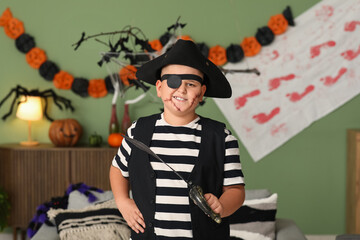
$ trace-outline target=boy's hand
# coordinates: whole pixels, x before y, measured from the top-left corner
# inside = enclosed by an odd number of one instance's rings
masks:
[[[133,199],[127,199],[121,201],[121,208],[119,208],[120,211],[123,217],[126,221],[129,226],[130,227],[137,233],[142,232],[143,234],[145,227],[145,222],[143,216],[138,208],[135,203]]]
[[[205,193],[204,196],[208,204],[212,210],[216,213],[220,214],[221,218],[224,210],[222,205],[218,198],[214,195],[210,193]]]

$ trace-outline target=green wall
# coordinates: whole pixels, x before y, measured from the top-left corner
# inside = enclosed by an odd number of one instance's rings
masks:
[[[93,78],[104,78],[107,74],[106,70],[97,66],[100,51],[106,50],[102,45],[94,41],[88,41],[75,52],[70,45],[77,41],[83,31],[89,34],[118,30],[127,25],[137,26],[142,29],[150,40],[158,38],[181,15],[181,22],[188,23],[182,33],[190,35],[196,42],[206,42],[210,47],[219,44],[225,47],[232,43],[240,43],[244,37],[254,35],[258,27],[264,26],[272,15],[281,13],[288,4],[292,9],[294,16],[297,16],[315,4],[319,0],[275,0],[271,1],[265,0],[242,1],[238,0],[221,1],[189,0],[176,1],[172,0],[147,1],[143,0],[70,1],[38,0],[34,1],[18,0],[0,0],[0,13],[8,7],[12,9],[13,15],[24,22],[26,32],[35,37],[36,45],[45,50],[49,59],[57,63],[60,68],[69,72],[78,77]],[[247,189],[266,188],[279,194],[278,217],[293,219],[306,234],[339,234],[345,232],[346,150],[346,128],[360,128],[359,95],[337,110],[316,122],[259,162],[255,164],[244,147],[240,142],[241,158],[246,176]],[[60,111],[52,105],[49,114],[56,119],[67,118],[76,118],[84,128],[83,144],[87,142],[88,135],[95,131],[100,133],[106,140],[110,115],[111,95],[101,99],[81,98],[70,91],[55,89],[52,83],[44,80],[37,71],[29,67],[25,60],[25,56],[16,49],[13,41],[0,29],[0,99],[4,97],[10,89],[19,84],[29,89],[45,90],[51,88],[58,94],[71,99],[76,110],[72,113],[68,111]],[[0,143],[17,142],[27,139],[27,125],[24,121],[17,119],[14,114],[5,121],[0,123]],[[133,120],[141,116],[157,112],[161,105],[151,102],[151,96],[130,107],[130,116]],[[222,121],[227,122],[213,101],[209,98],[206,104],[198,109],[198,113]],[[33,137],[42,142],[49,142],[48,135],[49,122],[44,120],[33,123]],[[10,104],[10,99],[0,109],[0,117],[8,111]],[[122,117],[123,109],[122,104],[124,100],[118,99],[118,118]],[[127,94],[125,99],[130,99],[141,93],[132,89]]]

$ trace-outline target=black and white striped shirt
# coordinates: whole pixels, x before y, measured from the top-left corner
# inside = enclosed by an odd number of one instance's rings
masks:
[[[192,239],[192,234],[191,219],[189,205],[189,200],[187,184],[182,180],[167,166],[151,157],[151,165],[157,176],[156,183],[156,199],[155,222],[154,229],[158,239]],[[153,151],[174,169],[180,173],[187,180],[198,158],[201,139],[201,122],[199,117],[186,125],[182,126],[171,126],[166,122],[161,113],[161,118],[156,121],[155,127],[150,147]],[[227,186],[239,184],[244,184],[244,180],[239,157],[239,151],[237,139],[232,135],[229,130],[225,129],[225,147],[224,180],[223,185]],[[124,177],[129,177],[128,167],[128,161],[131,154],[131,149],[124,138],[123,142],[113,160],[112,165],[119,168]],[[127,135],[133,139],[133,129],[137,126],[135,121],[128,130]]]

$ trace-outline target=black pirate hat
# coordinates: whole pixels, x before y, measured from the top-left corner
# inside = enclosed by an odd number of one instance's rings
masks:
[[[207,88],[204,96],[220,98],[229,98],[233,94],[229,83],[224,75],[218,67],[209,60],[204,57],[194,42],[180,39],[174,44],[172,48],[162,55],[142,65],[138,70],[136,74],[137,79],[155,85],[157,80],[160,80],[161,69],[165,66],[172,64],[185,65],[199,70],[204,73],[204,83]]]

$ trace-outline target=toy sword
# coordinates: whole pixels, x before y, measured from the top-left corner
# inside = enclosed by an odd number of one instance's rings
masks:
[[[211,209],[206,200],[203,194],[202,188],[200,186],[196,185],[195,185],[190,181],[185,180],[181,175],[168,164],[164,161],[147,146],[143,143],[137,140],[124,135],[123,136],[124,138],[138,148],[143,151],[154,157],[167,166],[182,180],[186,182],[188,186],[189,190],[189,195],[190,197],[197,206],[207,215],[211,218],[217,223],[219,224],[221,223],[221,219],[220,215],[216,213]]]

